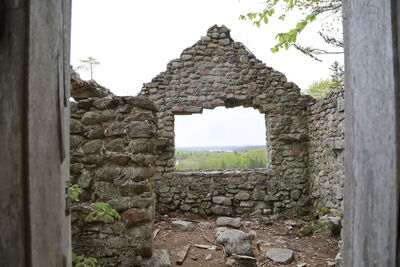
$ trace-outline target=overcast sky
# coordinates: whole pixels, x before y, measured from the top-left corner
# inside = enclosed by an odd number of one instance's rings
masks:
[[[94,69],[94,79],[117,95],[136,95],[141,89],[143,84],[148,82],[159,73],[166,70],[167,63],[180,56],[182,50],[192,45],[205,35],[208,28],[215,24],[224,25],[231,29],[231,35],[234,40],[242,42],[256,57],[271,67],[285,74],[289,81],[295,82],[300,88],[305,89],[314,81],[327,78],[330,74],[329,67],[335,59],[343,63],[342,56],[334,56],[324,57],[324,62],[320,63],[292,49],[274,54],[269,50],[276,42],[275,37],[277,33],[293,28],[301,15],[289,16],[285,22],[271,20],[269,25],[258,28],[247,22],[237,20],[239,15],[263,9],[262,1],[254,0],[166,0],[73,0],[72,19],[71,64],[75,67],[79,65],[79,60],[92,56],[102,63]],[[226,145],[264,144],[265,136],[264,116],[253,109],[236,108],[224,113],[216,109],[209,112],[208,129],[201,120],[202,115],[176,116],[176,146]],[[321,42],[317,40],[315,32],[320,25],[314,24],[300,38],[306,43],[321,46]],[[82,78],[89,79],[88,73],[80,72]],[[228,125],[239,126],[235,129],[228,129]],[[242,126],[246,121],[249,123],[246,127]],[[244,122],[237,122],[240,117]],[[228,124],[223,126],[224,121]],[[206,131],[201,133],[202,128]]]

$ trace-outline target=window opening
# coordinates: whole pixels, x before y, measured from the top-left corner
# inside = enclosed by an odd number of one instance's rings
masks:
[[[267,164],[266,139],[265,116],[254,109],[241,107],[233,108],[218,107],[213,110],[204,110],[203,114],[185,115],[175,115],[175,170],[205,170],[232,169],[265,168]]]

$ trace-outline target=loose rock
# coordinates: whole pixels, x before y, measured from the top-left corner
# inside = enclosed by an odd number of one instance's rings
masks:
[[[266,256],[269,259],[279,264],[287,264],[291,263],[294,257],[294,253],[293,250],[284,248],[272,248],[267,251]]]
[[[195,230],[195,227],[193,223],[191,222],[184,221],[178,220],[174,221],[172,221],[171,224],[172,226],[184,231],[191,231]]]
[[[236,228],[236,229],[240,228],[241,222],[241,218],[222,217],[221,217],[219,217],[216,221],[216,225],[219,227],[229,227]]]
[[[230,255],[235,254],[240,255],[253,256],[253,253],[251,245],[251,241],[253,240],[254,236],[253,234],[246,233],[240,230],[225,228],[226,227],[222,227],[215,229],[217,230],[216,235],[216,243],[224,246],[227,254]]]
[[[242,257],[234,255],[234,256],[228,258],[225,264],[232,267],[256,267],[257,265],[256,261],[253,258],[249,257]]]
[[[151,258],[146,258],[142,261],[141,266],[144,267],[168,267],[172,266],[170,260],[170,256],[168,250],[161,250],[155,249]]]
[[[199,222],[198,224],[199,228],[203,229],[204,230],[210,229],[211,228],[211,224],[208,222]]]

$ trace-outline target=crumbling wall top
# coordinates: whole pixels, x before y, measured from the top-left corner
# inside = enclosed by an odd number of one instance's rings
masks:
[[[102,97],[111,96],[113,95],[110,90],[100,85],[94,80],[85,81],[81,79],[78,73],[74,71],[71,66],[71,97],[77,100],[93,97]]]

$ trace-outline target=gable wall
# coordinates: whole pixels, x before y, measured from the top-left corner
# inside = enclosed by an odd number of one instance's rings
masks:
[[[230,30],[224,26],[213,26],[207,31],[207,35],[190,48],[185,49],[179,58],[172,61],[167,65],[167,70],[154,78],[151,83],[146,83],[139,94],[147,97],[158,105],[159,109],[157,116],[159,125],[158,134],[164,144],[158,148],[159,157],[156,163],[156,191],[158,195],[158,201],[171,210],[182,208],[187,197],[179,193],[185,188],[176,182],[174,167],[174,116],[201,113],[203,109],[212,109],[219,106],[232,107],[240,106],[247,107],[253,107],[265,115],[268,162],[268,170],[273,174],[270,180],[275,184],[282,184],[274,194],[281,192],[284,196],[275,201],[281,202],[286,200],[286,204],[278,204],[279,207],[290,207],[294,205],[291,200],[287,189],[296,189],[306,195],[308,187],[307,167],[308,163],[307,125],[308,105],[311,99],[300,94],[300,90],[294,83],[288,82],[283,74],[268,67],[247,50],[243,44],[234,41],[230,36]],[[167,188],[168,192],[159,192],[160,187]],[[211,193],[211,198],[220,195]]]

